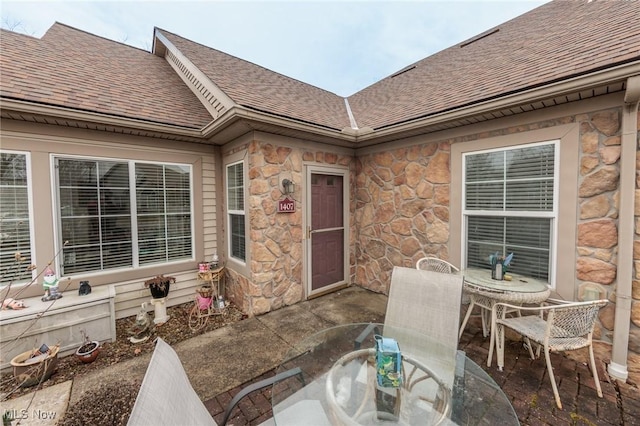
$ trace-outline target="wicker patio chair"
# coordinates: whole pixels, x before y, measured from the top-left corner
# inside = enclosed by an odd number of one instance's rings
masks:
[[[451,274],[452,273],[459,272],[459,269],[450,263],[441,259],[433,257],[423,257],[416,262],[416,269],[426,270],[431,271]]]
[[[438,258],[432,257],[423,257],[416,262],[416,269],[431,271],[450,274],[457,273],[460,271],[457,267],[450,263],[444,260]],[[463,288],[461,303],[465,305],[470,304],[470,297]],[[484,317],[488,323],[488,318],[489,314],[485,313]]]
[[[550,351],[568,351],[588,347],[590,359],[590,367],[593,375],[598,396],[602,398],[602,393],[595,362],[592,344],[592,334],[599,309],[607,304],[608,300],[601,300],[585,302],[569,302],[550,299],[545,303],[554,303],[546,306],[528,307],[512,305],[505,303],[495,303],[492,312],[492,319],[495,324],[498,335],[497,344],[498,366],[501,371],[504,364],[504,328],[507,327],[522,335],[532,360],[540,356],[540,349],[544,350],[547,368],[558,408],[563,409],[554,376],[550,358]],[[505,312],[510,309],[518,309],[524,315],[507,319],[503,313],[499,319],[496,312]],[[535,357],[533,352],[532,341],[538,344]],[[529,312],[538,315],[525,315]]]

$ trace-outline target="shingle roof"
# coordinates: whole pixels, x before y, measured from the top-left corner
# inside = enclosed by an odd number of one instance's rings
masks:
[[[485,100],[613,65],[640,58],[640,1],[572,1],[550,2],[484,33],[485,37],[479,37],[449,48],[417,62],[405,72],[390,76],[347,98],[359,127],[378,128]]]
[[[70,108],[193,128],[200,128],[211,121],[211,116],[165,60],[145,51],[99,37],[56,22],[41,39],[3,30],[1,34],[1,48],[0,67],[2,74],[0,81],[0,95],[5,97]]]
[[[380,128],[491,99],[620,64],[640,60],[640,1],[572,1],[550,2],[465,42],[425,58],[349,97],[349,105],[359,127]],[[148,52],[102,38],[56,23],[41,40],[2,30],[0,96],[201,129],[212,117],[165,60]],[[158,30],[214,83],[239,105],[335,130],[350,126],[349,114],[342,97],[163,30]]]
[[[237,104],[254,109],[338,130],[351,125],[343,97],[269,70],[260,66],[186,39],[164,30],[159,29],[160,32],[215,84],[227,94]]]

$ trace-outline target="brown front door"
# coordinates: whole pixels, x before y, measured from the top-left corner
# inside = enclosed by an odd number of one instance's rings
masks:
[[[336,286],[345,283],[345,238],[346,232],[344,224],[345,220],[344,215],[343,186],[345,177],[341,175],[318,173],[311,172],[310,177],[311,201],[309,234],[311,241],[311,275],[311,285],[310,294],[328,289],[332,286]]]

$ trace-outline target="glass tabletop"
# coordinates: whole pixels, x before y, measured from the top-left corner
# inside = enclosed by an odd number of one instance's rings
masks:
[[[517,417],[507,397],[488,374],[454,347],[448,347],[414,331],[376,324],[359,323],[332,327],[321,331],[301,341],[287,355],[278,369],[278,374],[298,367],[301,372],[273,386],[272,395],[273,414],[276,425],[314,424],[319,425],[398,424],[408,425],[455,424],[476,425],[484,424],[519,425]],[[391,385],[380,380],[383,364],[389,360],[381,356],[389,354],[376,352],[376,336],[389,338],[398,343],[400,355],[397,360],[399,379]]]

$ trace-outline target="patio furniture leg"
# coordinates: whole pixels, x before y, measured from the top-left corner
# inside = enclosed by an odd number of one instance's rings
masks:
[[[491,329],[490,325],[491,319],[489,315],[489,313],[487,309],[482,308],[481,310],[481,314],[483,331],[483,337],[487,337],[489,334]]]
[[[597,391],[597,393],[599,397],[603,397],[601,387],[599,382],[599,378],[595,361],[593,349],[593,345],[589,345],[589,352],[591,365],[592,373]]]
[[[536,359],[540,354],[540,345],[538,345],[538,346],[535,357],[534,355],[531,342],[529,338],[528,337],[524,337],[525,345],[527,348],[529,352],[530,356],[532,360]]]
[[[559,409],[562,409],[562,404],[559,395],[553,371],[553,368],[551,364],[550,356],[550,352],[549,348],[545,346],[544,350],[547,367],[555,398],[556,403]]]
[[[493,354],[494,346],[495,345],[497,356],[499,358],[498,347],[499,343],[504,348],[504,327],[499,327],[502,331],[502,342],[500,343],[496,336],[497,330],[496,332],[497,326],[496,321],[498,316],[504,317],[504,309],[499,306],[494,306],[491,310],[490,338],[490,342],[487,363],[487,367],[491,366]],[[498,363],[499,370],[502,371],[502,365]]]
[[[475,305],[474,297],[473,294],[470,298],[470,302],[466,312],[466,314],[462,322],[459,332],[459,339],[461,338],[468,320],[470,316]]]
[[[504,362],[504,345],[505,335],[504,326],[500,324],[496,323],[497,314],[495,306],[492,310],[492,327],[491,340],[487,364],[488,368],[491,365],[494,345],[494,338],[495,340],[495,344],[498,368],[499,372],[503,370]]]

